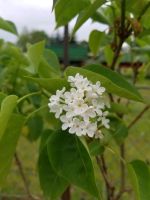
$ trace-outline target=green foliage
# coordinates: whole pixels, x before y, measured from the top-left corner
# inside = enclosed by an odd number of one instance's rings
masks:
[[[89,147],[90,154],[93,156],[95,156],[103,154],[105,149],[103,145],[102,145],[100,140],[98,139],[95,140],[89,143],[88,147]]]
[[[65,178],[70,182],[85,190],[91,194],[96,197],[98,197],[98,193],[95,181],[92,163],[89,155],[86,149],[79,139],[76,136],[68,134],[67,132],[58,131],[53,134],[50,138],[48,142],[48,153],[50,161],[53,167],[58,174],[59,175]]]
[[[89,40],[89,46],[91,50],[95,57],[97,54],[99,50],[101,44],[101,47],[103,45],[103,41],[105,37],[105,33],[100,31],[94,30],[93,30],[90,35]]]
[[[68,181],[66,180],[61,176],[54,170],[50,162],[48,156],[47,149],[48,148],[44,147],[40,154],[38,164],[38,170],[39,174],[40,184],[45,196],[48,197],[49,197],[54,200],[61,196],[61,195],[64,191],[68,185]]]
[[[73,31],[72,35],[74,35],[79,28],[89,19],[102,4],[104,4],[105,0],[96,0],[93,2],[94,3],[90,5],[80,13],[78,17],[74,28]]]
[[[118,114],[118,115],[127,114],[129,113],[129,109],[126,105],[118,103],[116,103],[112,102],[110,106],[110,107],[109,111],[112,112],[114,112]]]
[[[58,199],[69,185],[74,185],[94,196],[91,198],[101,199],[97,187],[97,183],[95,180],[95,163],[94,156],[108,155],[107,150],[113,146],[120,147],[127,139],[129,130],[126,122],[130,124],[130,119],[132,109],[127,109],[134,103],[128,100],[140,101],[135,105],[139,106],[143,104],[143,99],[135,86],[126,80],[123,74],[122,65],[131,65],[133,74],[135,80],[129,80],[133,82],[138,81],[138,77],[147,76],[150,56],[148,43],[150,42],[149,33],[150,24],[148,19],[149,15],[150,4],[149,0],[140,1],[130,0],[126,1],[126,6],[122,5],[125,1],[85,0],[53,0],[53,8],[55,12],[57,27],[68,24],[74,17],[78,15],[76,23],[73,30],[73,34],[90,18],[94,21],[107,25],[107,31],[101,32],[97,30],[92,31],[89,38],[89,47],[94,56],[94,60],[90,59],[89,63],[99,63],[102,61],[108,67],[97,64],[92,64],[81,68],[73,67],[69,67],[64,71],[66,76],[74,75],[79,73],[86,77],[94,83],[98,81],[106,88],[106,100],[110,100],[110,110],[109,108],[110,130],[101,129],[104,139],[98,139],[85,137],[81,139],[74,135],[61,131],[61,123],[59,119],[56,119],[54,114],[49,112],[48,103],[48,98],[58,90],[63,88],[70,89],[69,85],[67,81],[67,77],[63,77],[63,70],[56,55],[52,51],[45,48],[45,42],[40,39],[42,37],[49,38],[43,32],[23,35],[23,44],[28,42],[33,45],[28,45],[27,53],[23,53],[16,45],[0,40],[0,101],[1,105],[0,118],[0,185],[2,188],[10,168],[12,160],[16,150],[18,140],[21,132],[30,142],[40,139],[40,145],[38,154],[38,170],[40,185],[46,199]],[[133,179],[133,187],[138,200],[150,200],[150,175],[149,166],[140,160],[135,160],[128,165],[130,175]],[[0,29],[16,34],[18,34],[13,23],[0,18]],[[121,46],[125,41],[129,45],[128,54]],[[123,59],[126,54],[131,58],[129,62]],[[103,189],[101,184],[100,189],[105,193],[108,188]],[[118,158],[126,163],[120,154]],[[107,171],[108,175],[113,163],[109,169],[102,169]],[[139,115],[132,121],[134,122],[139,119]],[[130,199],[130,193],[129,196],[120,198]],[[115,188],[116,194],[118,190],[118,184]],[[129,139],[131,135],[135,139],[133,134],[129,134]],[[24,44],[23,50],[27,49]],[[142,69],[144,72],[144,76],[142,76]],[[128,79],[132,78],[130,73]],[[18,45],[22,45],[18,40]],[[143,67],[139,69],[142,63]],[[145,134],[142,129],[142,134]],[[100,168],[105,167],[101,165]],[[110,66],[114,71],[109,68]]]
[[[31,141],[36,141],[41,135],[43,132],[43,124],[44,126],[43,122],[43,118],[39,115],[36,115],[30,119],[27,123],[27,124],[29,131],[27,136],[30,141],[33,142]]]
[[[55,5],[55,13],[57,25],[57,27],[61,26],[66,24],[73,18],[82,10],[87,7],[90,3],[90,1],[88,0],[59,0]],[[71,8],[73,9],[70,9]]]
[[[42,58],[40,63],[38,67],[38,73],[41,78],[46,78],[55,77],[59,76],[57,70],[56,72],[55,68],[50,66],[44,58]]]
[[[108,66],[110,66],[112,62],[114,56],[114,52],[112,50],[109,46],[105,46],[104,51],[105,58],[107,62]]]
[[[25,77],[27,79],[39,84],[41,87],[45,89],[49,92],[53,94],[57,91],[56,90],[62,89],[64,87],[68,88],[69,86],[69,85],[66,79],[62,78],[39,78]]]
[[[22,115],[15,114],[11,114],[11,115],[8,122],[7,127],[5,130],[5,131],[0,139],[0,187],[4,186],[4,182],[6,181],[6,178],[10,169],[13,158],[16,148],[17,143],[19,138],[24,121],[24,117],[20,116]]]
[[[102,84],[107,90],[107,91],[118,95],[119,96],[138,101],[142,101],[142,97],[141,96],[138,92],[135,87],[126,81],[123,76],[111,70],[100,65],[90,65],[88,66],[87,66],[83,69],[79,68],[71,67],[66,70],[66,74],[67,76],[74,75],[77,73],[79,73],[88,78],[93,82],[100,81]]]
[[[31,66],[32,68],[31,69],[32,71],[30,72],[37,73],[38,68],[43,54],[45,43],[44,41],[40,42],[39,42],[28,47],[28,50],[27,55],[30,61],[32,66]]]
[[[54,70],[55,70],[60,73],[60,66],[59,61],[57,57],[54,52],[49,49],[45,49],[44,52],[44,57],[50,66],[54,68]]]
[[[14,95],[9,95],[11,96],[8,96],[2,101],[0,115],[0,138],[2,137],[7,127],[8,123],[13,111],[17,104],[17,101],[18,97]]]
[[[17,30],[15,26],[14,23],[13,23],[10,21],[6,20],[1,17],[0,18],[0,29],[1,29],[14,34],[17,35],[17,33],[18,35]]]
[[[150,189],[149,191],[150,185],[150,170],[146,163],[140,160],[135,160],[130,163],[129,164],[128,168],[129,170],[130,176],[132,179],[132,185],[137,196],[136,195],[137,200],[149,200],[150,198]]]
[[[118,118],[112,117],[110,117],[110,127],[111,125],[110,132],[111,134],[115,140],[117,144],[120,144],[118,145],[122,144],[127,137],[128,135],[128,129],[124,122]]]
[[[34,44],[39,42],[45,40],[45,43],[48,44],[49,44],[50,39],[49,37],[44,31],[34,30],[30,32],[29,32],[26,30],[24,30],[23,33],[19,34],[17,42],[17,46],[18,46],[24,51],[22,52],[26,52],[27,48],[27,45],[30,44]]]

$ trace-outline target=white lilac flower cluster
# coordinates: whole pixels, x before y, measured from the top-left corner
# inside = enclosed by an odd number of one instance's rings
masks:
[[[78,73],[74,76],[76,77],[70,76],[68,77],[68,81],[70,84],[71,88],[68,92],[64,87],[62,90],[57,90],[55,95],[50,96],[48,107],[49,106],[51,112],[55,113],[55,117],[60,119],[62,123],[62,130],[64,130],[68,129],[69,133],[74,134],[78,136],[86,135],[90,137],[95,137],[97,138],[102,136],[101,130],[101,127],[109,128],[109,119],[107,119],[108,111],[106,111],[107,103],[105,103],[104,97],[103,93],[105,92],[105,88],[101,86],[100,82],[96,82],[96,84],[92,84],[89,80]]]

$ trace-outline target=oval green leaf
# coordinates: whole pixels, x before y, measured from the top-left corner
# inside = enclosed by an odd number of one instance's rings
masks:
[[[149,200],[150,198],[150,170],[148,166],[146,163],[140,160],[135,160],[128,164],[129,174],[131,179],[132,185],[136,194],[136,199],[139,200]]]
[[[47,144],[48,153],[49,159],[53,167],[58,174],[66,179],[71,183],[83,189],[88,192],[92,195],[96,197],[98,197],[98,193],[95,181],[93,168],[92,164],[91,159],[86,149],[79,139],[76,136],[68,134],[67,132],[57,131],[59,132],[54,132]]]
[[[5,131],[7,127],[8,122],[14,109],[17,104],[17,101],[18,97],[14,95],[10,95],[6,97],[5,97],[2,102],[1,106],[0,115],[0,138],[1,138]]]
[[[7,175],[10,169],[13,158],[16,148],[17,144],[21,131],[22,127],[24,123],[24,117],[20,115],[14,114],[12,114],[8,121],[9,127],[8,125],[0,140],[0,186],[3,187],[6,180]]]
[[[17,30],[13,22],[6,20],[4,20],[1,16],[0,18],[0,29],[1,29],[14,34],[17,35],[17,33],[18,35]]]
[[[67,76],[73,76],[78,73],[79,73],[86,77],[90,80],[95,83],[95,82],[100,81],[103,87],[104,86],[108,92],[113,93],[119,96],[124,97],[128,99],[132,99],[133,100],[142,102],[143,100],[141,96],[135,87],[127,81],[126,81],[124,77],[116,72],[113,71],[107,68],[100,65],[93,64],[93,65],[86,66],[83,70],[83,68],[71,67],[67,68],[66,72],[65,72]]]
[[[76,16],[80,11],[84,9],[89,5],[90,5],[90,1],[88,0],[59,0],[55,5],[55,13],[57,25],[57,27],[67,24],[70,20]]]
[[[105,37],[106,37],[105,33],[97,30],[93,30],[90,35],[89,40],[89,46],[91,50],[94,55],[95,56],[96,56],[99,50],[101,44],[102,47],[102,43]]]
[[[48,197],[50,197],[50,199],[54,200],[61,196],[61,195],[65,190],[69,184],[63,177],[59,176],[55,170],[53,168],[49,160],[47,152],[47,148],[45,147],[44,147],[40,154],[38,162],[38,169],[40,184],[45,196]]]

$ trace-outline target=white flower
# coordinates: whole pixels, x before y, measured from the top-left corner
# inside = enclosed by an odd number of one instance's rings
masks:
[[[75,132],[77,136],[81,136],[82,135],[82,131],[84,127],[84,125],[83,121],[79,120],[81,119],[75,118],[74,117],[72,125],[69,130],[69,133],[74,134]]]
[[[62,105],[60,104],[54,104],[56,103],[52,104],[54,103],[49,103],[48,105],[50,108],[50,112],[51,112],[55,113],[55,117],[58,118],[59,118],[61,114],[63,111]]]
[[[99,81],[94,85],[92,85],[92,87],[93,91],[99,95],[101,95],[105,92],[105,88],[103,87],[101,87],[101,85]]]
[[[103,124],[105,128],[109,129],[110,127],[109,123],[110,121],[110,120],[106,118],[108,114],[108,111],[103,112],[103,114],[101,117],[100,116],[98,120],[102,122],[102,126]]]
[[[85,131],[89,137],[94,137],[95,134],[97,130],[97,123],[96,122],[94,123],[88,123],[85,127]]]
[[[72,118],[69,118],[65,116],[67,115],[62,115],[60,118],[61,122],[63,122],[62,126],[62,130],[65,130],[73,125],[73,123]]]
[[[80,115],[85,112],[88,108],[88,106],[84,101],[83,99],[76,99],[73,101],[73,105],[72,106],[74,107],[74,111],[76,115]]]
[[[68,82],[70,82],[72,87],[75,87],[79,89],[80,90],[86,90],[88,88],[89,84],[89,82],[87,78],[85,78],[78,73],[74,76],[76,77],[70,76],[68,78]]]
[[[83,118],[85,122],[89,123],[90,118],[95,118],[96,117],[96,113],[92,106],[90,106],[85,112],[80,115],[83,117]]]
[[[84,77],[78,73],[74,76],[69,76],[68,79],[68,83],[69,81],[71,87],[69,91],[68,91],[64,88],[61,90],[57,90],[55,95],[50,96],[48,107],[49,106],[51,112],[55,113],[55,117],[60,119],[62,123],[62,130],[67,130],[68,128],[69,133],[74,134],[78,136],[86,135],[90,137],[101,138],[103,136],[101,132],[100,127],[110,128],[109,127],[109,119],[107,119],[108,112],[106,110],[108,104],[106,100],[104,100],[103,92],[104,93],[105,92],[105,88],[101,86],[100,82],[96,82],[96,84],[92,84],[86,77]]]

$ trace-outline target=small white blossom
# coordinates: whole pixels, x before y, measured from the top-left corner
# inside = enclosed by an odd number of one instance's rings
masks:
[[[90,137],[100,138],[104,137],[99,127],[109,128],[109,120],[107,117],[109,113],[105,110],[108,106],[108,102],[104,98],[103,93],[105,92],[105,88],[101,86],[100,81],[96,82],[96,84],[92,84],[87,78],[78,73],[74,76],[69,76],[68,81],[71,87],[69,91],[64,88],[61,90],[57,90],[55,95],[50,96],[48,107],[49,106],[51,112],[55,113],[55,117],[60,119],[62,123],[62,130],[67,130],[68,128],[69,133],[74,134],[78,136],[86,135]]]
[[[65,116],[67,115],[62,115],[60,118],[61,122],[63,123],[62,126],[62,130],[65,130],[73,125],[73,123],[72,118],[69,118]]]
[[[84,125],[83,121],[79,120],[81,119],[75,118],[74,117],[72,125],[69,130],[70,133],[72,134],[76,134],[77,136],[81,136],[82,135],[82,131],[84,127]]]

